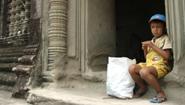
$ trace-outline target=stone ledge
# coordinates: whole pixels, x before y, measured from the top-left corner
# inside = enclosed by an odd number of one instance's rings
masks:
[[[48,98],[42,97],[43,96],[38,96],[34,94],[29,93],[27,100],[28,103],[36,105],[77,105],[72,103],[67,103],[61,100],[56,100]]]
[[[154,89],[152,87],[148,86],[148,92],[143,96],[139,98],[127,99],[120,99],[113,97],[107,95],[106,90],[106,83],[88,82],[85,83],[81,81],[74,83],[77,85],[72,86],[72,84],[68,83],[65,84],[65,83],[54,84],[54,83],[47,87],[43,88],[39,88],[31,89],[29,92],[29,94],[34,94],[34,96],[38,97],[47,98],[45,99],[56,100],[51,102],[46,102],[40,101],[40,104],[37,100],[33,100],[30,102],[34,103],[38,103],[35,105],[47,105],[47,103],[51,103],[54,105],[56,104],[53,104],[58,102],[63,103],[67,103],[63,105],[76,105],[74,104],[81,105],[137,105],[153,105],[149,100],[154,97],[156,93]],[[175,83],[171,82],[164,82],[163,79],[159,80],[161,85],[165,92],[167,96],[167,101],[161,104],[166,105],[183,105],[184,102],[185,104],[184,96],[185,98],[185,88]],[[30,99],[28,96],[27,101],[30,101]],[[59,86],[61,84],[64,86]],[[173,90],[176,89],[175,91]]]
[[[34,104],[35,105],[79,105],[77,104],[71,103],[60,101],[56,101],[52,102],[42,102]]]
[[[44,97],[35,95],[36,94],[28,93],[27,102],[32,104],[41,103],[48,102],[52,102],[56,101],[56,100]]]
[[[18,59],[19,62],[24,63],[32,63],[33,61],[34,59],[35,61],[36,55],[25,55],[21,57]]]
[[[0,90],[4,90],[12,92],[12,89],[14,88],[4,85],[0,85]]]

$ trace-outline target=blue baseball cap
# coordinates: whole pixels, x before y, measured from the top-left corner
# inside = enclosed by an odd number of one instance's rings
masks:
[[[164,15],[160,14],[156,14],[154,15],[150,18],[149,23],[153,20],[160,20],[164,22],[166,22],[166,17]]]

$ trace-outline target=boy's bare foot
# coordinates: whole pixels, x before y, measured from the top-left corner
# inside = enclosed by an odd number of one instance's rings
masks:
[[[141,88],[137,91],[135,93],[133,97],[136,98],[143,96],[148,90],[149,89],[145,86],[144,88]]]

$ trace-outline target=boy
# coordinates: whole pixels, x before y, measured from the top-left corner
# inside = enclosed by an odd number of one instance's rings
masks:
[[[150,100],[151,102],[158,103],[164,102],[166,100],[166,96],[164,92],[160,86],[157,80],[167,74],[171,69],[169,65],[168,66],[168,61],[170,57],[172,48],[171,43],[167,35],[165,34],[166,30],[166,20],[165,16],[160,14],[155,14],[157,15],[152,16],[149,21],[150,25],[151,31],[154,37],[153,38],[151,41],[148,41],[142,42],[142,49],[143,49],[146,60],[146,63],[142,63],[131,65],[129,68],[129,72],[131,76],[136,83],[139,87],[139,88],[135,94],[134,93],[134,97],[139,97],[143,95],[147,92],[148,88],[147,87],[144,83],[142,79],[143,79],[156,90],[157,94],[154,98]]]

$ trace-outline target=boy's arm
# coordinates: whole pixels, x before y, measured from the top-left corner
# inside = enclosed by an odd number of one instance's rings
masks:
[[[151,41],[145,41],[147,42],[142,42],[143,46],[147,46],[153,49],[154,50],[165,59],[167,59],[167,61],[170,57],[171,53],[171,49],[165,49],[163,50],[154,45]]]
[[[152,46],[153,51],[154,50],[165,59],[169,60],[168,59],[170,58],[171,54],[171,49],[165,49],[163,50],[159,48],[154,45],[155,46]]]
[[[148,54],[147,47],[148,46],[142,46],[142,48],[144,52],[144,56],[146,59],[147,52]]]

